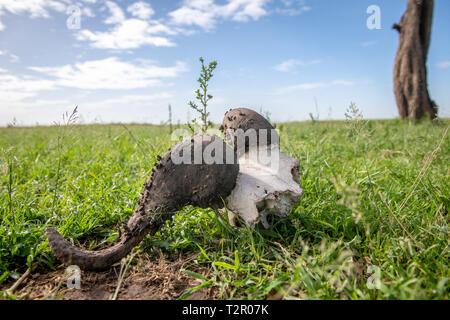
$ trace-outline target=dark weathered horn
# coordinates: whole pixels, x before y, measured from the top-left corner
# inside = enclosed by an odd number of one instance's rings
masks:
[[[157,232],[164,222],[172,217],[175,212],[190,204],[204,208],[208,207],[217,208],[223,207],[223,201],[231,192],[235,186],[239,168],[234,150],[217,136],[202,135],[185,139],[173,147],[156,163],[151,175],[147,181],[136,208],[117,244],[109,248],[98,251],[89,251],[74,247],[61,235],[53,228],[47,228],[46,233],[50,247],[58,259],[66,264],[70,263],[86,270],[99,270],[107,268],[124,257],[149,233],[153,234]],[[198,164],[194,160],[195,147],[201,146],[202,152],[214,142],[222,145],[223,155],[218,155],[216,150],[215,157],[222,156],[221,164],[216,163],[208,164],[202,158]],[[191,150],[191,163],[185,163],[177,164],[173,157],[187,151]],[[234,161],[229,164],[230,158],[226,156],[232,153]]]
[[[238,143],[236,140],[237,137],[236,130],[241,129],[244,134],[250,129],[255,130],[257,137],[257,143],[259,146],[262,142],[261,138],[263,137],[261,129],[265,130],[266,134],[264,141],[267,144],[278,143],[278,136],[273,125],[257,112],[247,108],[238,108],[234,109],[230,109],[225,115],[220,129],[225,135],[227,142],[234,145],[236,149]],[[249,140],[247,136],[245,140],[245,147],[249,148]],[[276,141],[272,141],[272,132],[276,137]]]

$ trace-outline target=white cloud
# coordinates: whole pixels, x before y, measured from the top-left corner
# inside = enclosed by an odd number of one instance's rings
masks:
[[[8,108],[28,106],[49,106],[53,100],[41,99],[40,95],[46,91],[54,91],[66,87],[91,90],[100,89],[124,90],[131,89],[147,88],[155,86],[172,85],[168,83],[163,83],[163,79],[172,79],[188,69],[183,62],[178,62],[169,67],[157,67],[153,62],[145,60],[135,63],[118,61],[115,57],[102,60],[87,61],[73,65],[66,65],[58,67],[29,67],[29,69],[38,73],[38,75],[12,75],[5,69],[0,69],[0,107]],[[106,100],[104,104],[123,103],[143,103],[154,100],[171,98],[167,92],[162,92],[152,95],[125,95],[119,100]],[[63,104],[60,100],[52,104]]]
[[[103,100],[97,101],[90,103],[83,103],[82,105],[83,109],[91,109],[106,108],[110,108],[116,106],[129,106],[133,104],[143,104],[160,100],[165,100],[169,99],[173,97],[173,95],[167,92],[160,92],[160,93],[145,95],[123,95],[119,97]]]
[[[303,83],[286,87],[277,89],[275,94],[284,94],[302,90],[311,90],[321,88],[336,86],[353,86],[355,82],[343,80],[335,80],[331,82],[323,82]]]
[[[256,20],[268,13],[264,7],[269,0],[228,0],[228,3],[223,5],[218,5],[212,0],[197,0],[187,1],[185,0],[183,6],[169,13],[172,23],[176,25],[181,25],[198,26],[206,30],[209,30],[213,28],[219,19],[231,19],[235,21],[245,22],[251,19]]]
[[[82,10],[82,14],[90,18],[96,17],[95,16],[95,15],[91,9],[92,8],[87,7],[83,7]]]
[[[281,14],[290,16],[294,16],[302,14],[302,13],[310,11],[312,9],[310,6],[306,5],[307,0],[282,0],[283,7],[277,7],[274,12]]]
[[[149,22],[137,19],[128,19],[117,25],[111,31],[101,32],[93,32],[89,30],[82,30],[77,34],[77,39],[83,41],[90,41],[92,47],[104,49],[132,49],[141,47],[143,45],[148,45],[169,47],[175,45],[171,40],[166,37],[155,35],[158,34],[174,34],[176,32],[157,22]]]
[[[263,8],[267,2],[266,0],[231,0],[225,7],[225,12],[229,12],[224,17],[232,16],[232,20],[245,22],[250,19],[257,20],[261,17],[267,14],[267,11]]]
[[[34,92],[42,90],[51,90],[55,88],[54,83],[51,81],[29,76],[23,76],[21,77],[9,74],[0,74],[0,91],[5,92],[7,91],[18,90],[25,92]]]
[[[154,62],[149,60],[123,61],[113,57],[107,59],[90,61],[53,67],[29,67],[30,73],[23,75],[12,74],[7,70],[0,67],[0,124],[6,124],[6,119],[16,117],[29,123],[37,121],[44,123],[51,123],[47,120],[49,115],[74,106],[70,104],[74,101],[85,109],[94,110],[107,108],[113,110],[122,110],[131,106],[135,108],[148,107],[153,107],[174,97],[170,92],[162,91],[161,87],[168,87],[174,85],[169,81],[188,69],[184,62],[177,62],[170,66],[165,67],[159,66]],[[109,90],[109,95],[114,98],[89,100],[83,102],[82,96],[86,94],[90,95],[91,90],[98,90],[101,89]],[[159,87],[155,93],[145,94],[132,94],[127,90],[149,89],[155,86]],[[67,88],[88,90],[76,93],[71,99],[67,95]],[[31,110],[35,110],[32,117]]]
[[[437,67],[445,69],[445,68],[449,68],[450,66],[450,61],[444,61],[439,63],[438,62]]]
[[[296,59],[289,59],[275,66],[274,67],[275,70],[283,72],[288,72],[297,67],[301,67],[320,63],[320,60],[314,60],[306,62]]]
[[[104,31],[93,31],[86,29],[80,31],[76,36],[77,40],[84,41],[89,41],[91,46],[95,48],[106,49],[133,49],[138,48],[144,45],[150,45],[160,47],[170,47],[176,45],[166,35],[177,35],[177,31],[173,30],[160,22],[144,20],[149,18],[154,12],[152,8],[146,3],[141,1],[133,4],[128,7],[127,11],[137,18],[133,18],[127,19],[123,10],[115,3],[111,1],[106,1],[105,5],[109,10],[110,16],[103,22],[114,25],[111,29]]]
[[[20,59],[17,55],[13,54],[8,55],[10,56],[10,62],[12,63],[16,63],[20,61]]]
[[[376,45],[377,42],[375,41],[364,41],[366,42],[362,42],[361,45],[363,47],[368,47]]]
[[[308,6],[302,6],[304,7],[296,8],[277,8],[276,11],[277,13],[290,16],[294,16],[302,14],[302,13],[310,11],[312,8]]]
[[[93,18],[95,15],[89,7],[80,2],[73,0],[0,0],[0,16],[6,12],[17,15],[24,14],[28,14],[32,18],[50,18],[50,11],[56,11],[65,14],[68,6],[75,5],[80,7],[82,15]],[[82,0],[88,4],[96,4],[96,0]],[[0,31],[4,30],[6,27],[0,20]]]
[[[111,1],[106,1],[105,4],[108,8],[110,12],[111,15],[104,21],[106,24],[115,24],[123,22],[125,19],[125,15],[122,9],[115,3]]]
[[[83,29],[76,33],[76,39],[80,41],[88,41],[92,47],[103,49],[135,49],[147,45],[162,47],[176,46],[170,36],[179,34],[188,35],[193,33],[193,29],[187,30],[179,27],[184,26],[198,26],[206,30],[212,29],[219,20],[231,20],[243,22],[253,19],[257,20],[268,13],[265,7],[270,0],[229,0],[225,3],[219,4],[212,0],[184,0],[181,7],[169,13],[165,19],[153,20],[154,11],[150,4],[144,1],[137,1],[123,8],[120,2],[109,0],[102,0],[101,11],[107,10],[107,15],[102,22],[110,26],[105,30]],[[95,12],[88,6],[101,2],[94,0],[52,0],[0,0],[0,16],[6,12],[17,14],[27,13],[34,18],[38,17],[50,18],[50,9],[64,14],[69,5],[75,5],[80,7],[82,15],[90,18],[95,17]],[[0,22],[0,31],[6,27]],[[130,17],[126,17],[129,12]]]
[[[9,61],[12,63],[16,63],[20,61],[20,57],[7,51],[1,51],[0,49],[0,56],[7,56],[9,57]]]
[[[47,18],[50,16],[48,12],[49,9],[58,11],[62,12],[66,9],[66,5],[60,1],[48,0],[28,0],[24,1],[16,0],[0,0],[0,11],[7,11],[13,14],[29,13],[31,18],[36,18],[40,17]]]
[[[51,90],[55,89],[55,84],[51,81],[34,77],[26,76],[21,76],[23,77],[12,75],[7,73],[7,69],[0,73],[0,103],[6,105],[9,103],[14,102],[20,101],[24,99],[36,96],[37,92],[45,90]]]
[[[87,61],[80,63],[55,67],[28,67],[34,74],[22,75],[11,75],[8,70],[0,68],[0,113],[4,119],[18,115],[20,119],[26,119],[30,124],[37,120],[45,122],[45,117],[32,118],[29,114],[29,108],[39,107],[40,111],[45,110],[50,113],[54,113],[56,108],[69,108],[69,99],[65,96],[66,88],[85,89],[84,93],[99,89],[110,89],[115,98],[93,101],[90,98],[86,104],[79,101],[82,94],[78,93],[75,98],[83,107],[94,110],[98,108],[121,108],[132,105],[136,107],[147,106],[158,100],[166,100],[173,97],[171,93],[158,90],[155,94],[130,94],[127,90],[166,86],[172,86],[167,81],[187,70],[186,65],[182,62],[176,62],[173,66],[163,67],[157,66],[154,62],[146,60],[131,62],[123,62],[114,57],[102,60]],[[54,99],[43,98],[50,92]],[[64,94],[63,99],[57,97]]]
[[[134,3],[127,8],[127,11],[131,13],[132,15],[141,19],[147,19],[151,17],[154,13],[154,11],[151,6],[148,3],[140,1],[135,3]]]
[[[119,61],[115,56],[107,59],[99,60],[87,61],[73,65],[66,65],[58,67],[30,67],[29,69],[43,74],[52,77],[55,85],[60,86],[92,90],[99,89],[130,89],[143,88],[163,85],[161,79],[168,78],[173,78],[177,76],[181,73],[188,70],[184,62],[177,62],[173,67],[160,67],[156,66],[150,61],[143,61],[135,64],[128,62]]]
[[[171,18],[171,23],[177,25],[198,26],[206,30],[210,30],[215,26],[218,16],[218,6],[215,5],[213,0],[195,0],[191,1],[185,1],[183,6],[169,13],[169,17]]]
[[[35,107],[33,108],[42,107],[61,106],[65,106],[70,105],[70,101],[65,99],[52,100],[46,99],[33,99],[32,101],[28,102],[24,101],[19,103],[16,103],[15,106],[27,107]]]
[[[317,82],[313,83],[305,83],[294,85],[279,89],[278,92],[281,93],[286,93],[295,91],[300,90],[308,90],[320,88],[327,86],[327,84],[323,82]]]

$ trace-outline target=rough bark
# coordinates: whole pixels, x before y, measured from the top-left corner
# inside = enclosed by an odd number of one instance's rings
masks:
[[[224,141],[217,137],[204,135],[202,139],[202,152],[209,145],[219,139],[223,144],[223,151],[234,153],[235,163],[226,163],[226,152],[223,155],[223,164],[174,164],[172,160],[172,153],[174,149],[179,150],[186,146],[191,149],[191,155],[194,155],[194,137],[185,139],[169,151],[156,163],[151,175],[145,184],[144,188],[134,213],[126,225],[117,244],[104,250],[98,251],[89,251],[74,247],[61,235],[53,228],[48,228],[46,232],[50,247],[58,259],[67,264],[74,264],[85,270],[98,270],[105,269],[125,256],[149,233],[153,234],[157,232],[164,222],[172,217],[175,212],[190,204],[204,208],[208,207],[217,208],[222,208],[224,199],[229,195],[235,186],[239,168],[236,154]]]
[[[406,11],[398,24],[394,24],[393,28],[399,32],[400,36],[399,45],[394,64],[394,92],[400,117],[414,119],[418,119],[427,114],[433,119],[437,117],[437,105],[431,100],[428,92],[426,64],[430,42],[433,16],[434,0],[408,0]]]

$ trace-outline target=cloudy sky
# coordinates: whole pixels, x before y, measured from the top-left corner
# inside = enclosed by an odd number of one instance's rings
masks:
[[[73,0],[0,0],[0,126],[6,125],[15,119],[20,125],[50,124],[61,119],[62,114],[77,105],[84,122],[146,122],[159,123],[168,119],[167,105],[172,104],[174,122],[184,122],[195,115],[188,108],[188,101],[194,99],[200,65],[198,60],[201,55],[208,61],[217,60],[218,66],[209,88],[213,97],[210,107],[212,121],[219,122],[228,108],[244,106],[270,113],[273,121],[309,120],[309,113],[318,114],[320,119],[343,119],[346,108],[352,100],[361,108],[366,118],[391,118],[397,116],[392,87],[392,67],[399,36],[389,27],[399,20],[406,7],[406,0],[150,0],[143,1]],[[450,0],[435,0],[435,17],[429,59],[429,85],[432,98],[440,105],[440,116],[450,116],[450,44],[447,37],[450,27]],[[381,10],[381,29],[367,28],[367,8],[376,4]]]

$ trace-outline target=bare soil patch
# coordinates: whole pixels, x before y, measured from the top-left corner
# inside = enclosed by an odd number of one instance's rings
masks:
[[[123,279],[116,299],[123,300],[172,300],[177,299],[188,289],[199,285],[198,281],[180,270],[186,267],[195,257],[186,257],[181,254],[170,258],[164,258],[161,253],[159,258],[151,257],[145,254],[141,254],[135,257]],[[95,300],[105,300],[112,299],[117,288],[121,264],[117,263],[107,270],[102,272],[81,271],[81,289],[68,289],[66,282],[65,268],[62,266],[55,271],[47,272],[43,270],[34,271],[14,293],[17,297],[25,295],[27,299]],[[213,288],[205,288],[192,294],[188,299],[205,300],[218,299],[218,292]],[[207,277],[210,269],[196,266],[188,268]],[[9,288],[12,283],[3,286],[1,290]]]

